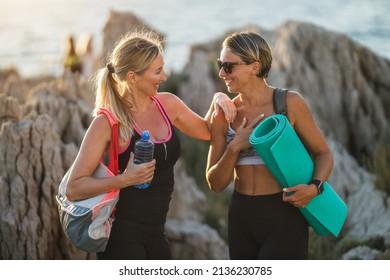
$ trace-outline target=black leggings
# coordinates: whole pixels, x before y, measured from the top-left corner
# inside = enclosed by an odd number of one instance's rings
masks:
[[[282,201],[282,192],[269,195],[262,195],[254,196],[244,195],[234,191],[229,209],[228,229],[229,251],[231,259],[284,259],[288,260],[293,259],[307,259],[308,255],[308,225],[306,220],[297,208],[288,203]]]
[[[155,225],[139,224],[123,220],[116,219],[113,224],[110,238],[105,251],[97,254],[98,259],[105,260],[167,260],[171,259],[171,255],[170,246],[164,232],[164,225]]]

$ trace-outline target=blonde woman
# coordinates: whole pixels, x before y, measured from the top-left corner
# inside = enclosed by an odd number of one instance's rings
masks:
[[[93,113],[95,117],[84,138],[71,175],[67,195],[70,200],[78,200],[106,192],[114,188],[120,189],[120,197],[115,214],[115,219],[106,251],[98,254],[98,259],[171,259],[170,247],[164,232],[164,227],[174,185],[174,177],[173,168],[180,155],[180,141],[175,131],[174,126],[189,136],[203,140],[210,140],[209,125],[210,117],[214,107],[214,102],[210,105],[210,110],[203,119],[191,110],[176,96],[167,92],[158,92],[159,85],[167,79],[164,69],[164,61],[162,53],[162,44],[158,36],[150,32],[130,32],[119,41],[107,59],[108,63],[106,67],[98,71],[96,78],[97,89],[95,107]],[[90,176],[109,145],[111,134],[109,122],[104,115],[95,116],[100,107],[109,109],[116,117],[119,122],[119,171],[120,175],[107,179],[97,179]],[[144,130],[149,130],[152,140],[155,144],[154,158],[152,162],[137,165],[133,163],[134,144]],[[214,98],[226,112],[230,110],[234,113],[234,106],[226,95],[216,95]],[[151,185],[146,189],[139,189],[131,186],[151,181]]]

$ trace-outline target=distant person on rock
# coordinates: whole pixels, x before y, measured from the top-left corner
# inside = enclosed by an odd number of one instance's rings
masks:
[[[77,73],[76,72],[80,73],[82,68],[81,60],[80,59],[76,53],[75,44],[73,35],[69,35],[67,38],[66,43],[65,57],[64,64],[65,71],[69,71],[73,73]]]
[[[325,139],[314,119],[305,100],[298,92],[288,90],[284,97],[287,107],[285,114],[293,128],[312,156],[315,168],[311,183],[298,185],[288,188],[288,192],[294,192],[290,195],[283,189],[249,142],[249,138],[254,128],[267,117],[276,113],[273,103],[275,88],[266,82],[272,63],[272,55],[268,43],[258,34],[251,32],[240,32],[229,35],[224,41],[218,62],[219,76],[224,80],[229,92],[238,94],[233,100],[237,110],[237,117],[229,124],[221,113],[212,117],[210,130],[211,138],[206,175],[210,189],[216,192],[222,192],[234,178],[234,188],[228,214],[228,239],[230,259],[308,259],[308,224],[299,209],[306,206],[314,197],[321,194],[321,184],[327,180],[333,167],[333,156]]]
[[[216,106],[220,106],[228,117],[233,118],[229,111],[235,113],[235,108],[229,97],[220,93],[216,94],[205,117],[200,117],[189,108],[174,94],[167,92],[158,92],[159,85],[168,79],[165,72],[161,38],[151,32],[130,32],[119,41],[107,59],[107,66],[99,70],[96,75],[96,96],[95,107],[93,111],[94,119],[85,135],[70,176],[67,195],[69,200],[80,200],[112,190],[113,188],[120,189],[120,197],[117,205],[111,234],[105,252],[98,253],[98,259],[171,259],[170,246],[164,232],[164,228],[174,185],[174,166],[180,155],[180,142],[174,127],[191,137],[203,140],[210,140],[209,126],[211,115]],[[91,176],[109,145],[111,138],[111,128],[105,115],[96,115],[100,108],[109,109],[119,122],[119,175],[107,179],[96,179]],[[145,130],[149,130],[152,140],[155,144],[153,161],[134,165],[134,144]],[[132,186],[152,182],[148,188],[140,189]]]
[[[88,34],[85,34],[78,40],[76,49],[76,53],[80,60],[82,66],[81,71],[82,76],[87,79],[89,79],[95,71],[95,58],[93,48],[93,39],[92,35]]]

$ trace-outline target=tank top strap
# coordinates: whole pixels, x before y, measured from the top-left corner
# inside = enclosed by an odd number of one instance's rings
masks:
[[[155,96],[150,97],[155,101],[159,109],[163,116],[166,120],[167,121],[168,121],[171,126],[172,124],[166,111],[163,104],[162,105],[161,101]]]

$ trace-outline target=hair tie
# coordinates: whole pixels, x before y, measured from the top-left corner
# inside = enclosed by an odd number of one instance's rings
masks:
[[[108,63],[106,66],[110,74],[111,72],[111,74],[116,72],[115,71],[115,70],[112,64],[113,63]]]

